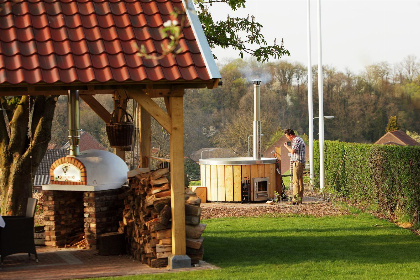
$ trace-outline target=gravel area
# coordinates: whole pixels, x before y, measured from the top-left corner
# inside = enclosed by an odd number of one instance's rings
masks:
[[[275,216],[300,215],[308,215],[317,217],[328,216],[346,215],[349,214],[346,210],[334,205],[330,202],[324,200],[320,194],[314,192],[306,191],[302,204],[298,205],[290,205],[289,202],[283,201],[277,203],[269,204],[264,202],[256,203],[258,202],[245,203],[215,202],[201,203],[201,220],[205,219],[227,217],[254,217],[266,215]],[[35,218],[37,226],[43,224],[43,211],[37,211]],[[43,197],[40,193],[35,195],[39,201],[38,205],[42,205]],[[286,191],[286,195],[292,195]]]
[[[264,202],[260,203],[237,203],[217,202],[201,203],[201,218],[204,219],[228,217],[254,217],[267,215],[272,216],[303,215],[308,215],[317,217],[330,216],[349,215],[348,211],[332,204],[331,202],[325,201],[318,195],[312,193],[303,198],[303,203],[298,205],[292,205],[288,202],[283,201],[278,203],[270,204]]]

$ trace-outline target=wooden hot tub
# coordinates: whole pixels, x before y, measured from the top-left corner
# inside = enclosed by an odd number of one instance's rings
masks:
[[[248,182],[250,186],[250,190],[249,201],[265,201],[269,199],[273,199],[276,188],[276,158],[267,158],[255,159],[251,157],[239,157],[237,158],[220,158],[200,159],[201,179],[201,186],[206,188],[208,201],[213,201],[240,202],[244,199],[242,190],[243,184]],[[261,193],[261,188],[266,189]]]

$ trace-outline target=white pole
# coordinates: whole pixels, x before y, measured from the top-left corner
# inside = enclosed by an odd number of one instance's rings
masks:
[[[322,60],[322,52],[321,29],[321,0],[318,0],[318,55],[319,59],[318,66],[318,82],[319,104],[319,142],[320,164],[320,191],[323,192],[324,186],[324,128],[323,95],[323,83]]]
[[[308,64],[307,68],[308,74],[308,98],[309,132],[309,147],[310,179],[310,183],[311,187],[313,186],[314,172],[314,156],[313,154],[314,150],[313,143],[314,145],[313,128],[313,103],[312,82],[313,84],[312,77],[312,73],[311,50],[311,33],[310,10],[310,0],[307,0],[307,33],[308,55]]]
[[[253,80],[254,86],[254,112],[253,133],[253,159],[257,159],[260,160],[261,158],[260,150],[261,131],[260,110],[260,85],[261,81],[257,80]]]

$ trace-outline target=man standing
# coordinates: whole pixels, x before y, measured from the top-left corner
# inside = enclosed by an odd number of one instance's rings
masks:
[[[292,203],[293,205],[297,204],[302,203],[303,194],[304,190],[303,177],[303,173],[305,165],[305,144],[302,138],[296,136],[292,129],[286,129],[284,132],[286,137],[291,141],[291,145],[289,147],[288,143],[284,143],[285,148],[288,150],[291,155],[291,162],[293,166],[293,194]]]

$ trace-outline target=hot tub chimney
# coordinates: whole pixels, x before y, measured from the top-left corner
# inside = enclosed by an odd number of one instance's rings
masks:
[[[260,143],[261,131],[260,110],[260,85],[261,81],[259,80],[253,80],[254,88],[254,111],[253,132],[253,159],[260,160],[261,158],[261,150]]]
[[[70,156],[78,156],[79,154],[80,129],[79,128],[80,124],[79,107],[79,90],[69,90],[68,94],[68,118],[69,134],[68,139],[69,137],[70,151]]]

